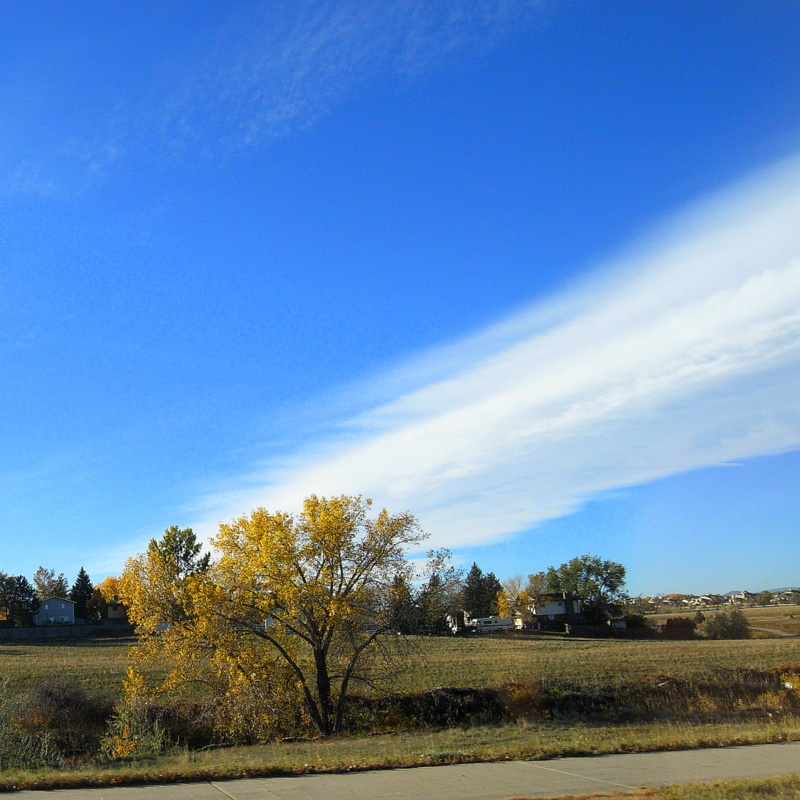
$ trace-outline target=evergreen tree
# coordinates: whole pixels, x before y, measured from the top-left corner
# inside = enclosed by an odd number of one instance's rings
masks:
[[[498,613],[498,593],[502,592],[502,587],[497,577],[492,571],[484,575],[482,591],[482,601],[483,607],[487,612],[484,616],[494,615]]]
[[[447,619],[448,615],[456,616],[459,610],[458,603],[453,601],[458,592],[453,587],[455,571],[451,571],[452,574],[444,575],[437,572],[432,573],[426,583],[421,587],[418,600],[420,625],[422,629],[431,634],[440,635],[450,632]]]
[[[69,598],[75,603],[75,617],[81,619],[86,619],[90,618],[87,607],[87,603],[91,600],[94,588],[89,576],[82,566],[77,576],[74,584],[69,594]]]
[[[462,592],[462,606],[464,611],[472,618],[486,616],[483,612],[483,573],[479,566],[474,562],[468,573],[464,581]]]
[[[35,595],[34,588],[24,576],[7,576],[0,572],[0,608],[4,611],[6,619],[18,628],[32,625],[34,616],[39,607],[39,602]]]
[[[499,581],[493,572],[485,574],[474,562],[465,579],[462,591],[462,607],[472,618],[481,617],[487,617],[497,613],[497,596],[502,588]]]

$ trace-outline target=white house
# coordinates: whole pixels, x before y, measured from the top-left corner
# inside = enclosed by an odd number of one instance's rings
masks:
[[[716,606],[720,605],[726,601],[725,597],[721,595],[708,594],[702,596],[693,598],[690,602],[690,605],[697,607],[703,607]]]
[[[553,628],[567,624],[575,624],[583,622],[581,601],[569,592],[552,592],[540,595],[528,608],[535,626],[541,628]]]
[[[757,596],[756,594],[745,590],[745,591],[730,593],[728,597],[728,602],[732,604],[737,603],[742,603],[751,602],[755,600]]]
[[[41,625],[64,624],[75,624],[75,603],[68,599],[53,596],[42,601],[38,610],[35,616],[35,625]]]

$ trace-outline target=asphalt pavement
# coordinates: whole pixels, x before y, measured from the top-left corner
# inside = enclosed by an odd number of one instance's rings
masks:
[[[9,796],[15,800],[196,800],[330,800],[503,800],[507,798],[537,798],[628,790],[688,782],[709,782],[736,778],[779,776],[800,771],[800,742],[639,754],[628,754],[535,761],[516,761],[359,772],[355,773],[233,780],[182,784],[19,792]]]

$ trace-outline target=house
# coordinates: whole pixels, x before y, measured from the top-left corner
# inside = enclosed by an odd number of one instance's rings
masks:
[[[105,623],[110,625],[123,624],[128,624],[127,611],[126,607],[121,603],[116,595],[111,600],[106,603],[102,611],[102,617]]]
[[[71,624],[75,624],[75,603],[71,600],[53,596],[41,601],[39,609],[35,616],[35,625]]]
[[[579,624],[583,622],[581,603],[579,599],[569,592],[553,592],[540,595],[528,608],[533,627],[541,629],[562,629],[565,624]]]
[[[728,598],[728,602],[732,604],[740,603],[748,603],[753,602],[757,599],[757,594],[747,591],[737,592],[729,593]]]
[[[690,602],[691,606],[700,608],[718,606],[725,602],[726,598],[722,595],[710,594],[709,594],[693,598]]]

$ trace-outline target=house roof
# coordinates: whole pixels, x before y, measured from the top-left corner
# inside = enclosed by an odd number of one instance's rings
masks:
[[[69,599],[56,596],[51,596],[40,602],[48,602],[52,600],[56,600],[60,602],[66,602],[75,605],[75,602]]]

